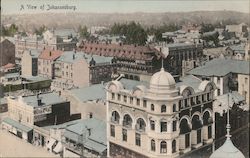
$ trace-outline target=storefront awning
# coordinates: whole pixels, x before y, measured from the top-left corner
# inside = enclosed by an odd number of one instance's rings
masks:
[[[58,142],[56,146],[53,150],[54,152],[58,153],[62,151],[63,149],[62,143],[60,142]]]
[[[48,149],[52,150],[52,147],[56,141],[55,139],[51,138],[50,137],[49,143],[46,144],[48,145],[46,145]]]

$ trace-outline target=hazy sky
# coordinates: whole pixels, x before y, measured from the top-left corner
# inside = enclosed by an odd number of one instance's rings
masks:
[[[118,13],[135,12],[172,12],[206,10],[212,11],[217,10],[231,10],[249,13],[249,0],[191,0],[172,0],[174,1],[168,0],[2,0],[2,14],[25,13],[29,13],[52,12],[88,12],[107,13],[120,12]],[[48,5],[62,6],[66,5],[71,6],[76,6],[77,9],[74,11],[70,9],[48,10]],[[37,9],[27,9],[29,4],[37,6]],[[45,5],[45,9],[41,11],[40,6]]]

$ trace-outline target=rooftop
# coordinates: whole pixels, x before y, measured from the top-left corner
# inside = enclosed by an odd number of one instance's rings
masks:
[[[41,101],[43,105],[50,105],[66,102],[63,98],[62,98],[56,93],[45,93],[43,94],[39,94],[39,98],[41,98]],[[23,96],[22,99],[24,102],[31,106],[36,107],[38,106],[37,95],[33,95],[29,96]]]
[[[79,142],[79,136],[82,135],[83,135],[83,141],[84,147],[94,150],[101,153],[102,152],[105,150],[106,150],[107,146],[106,141],[107,143],[106,130],[106,124],[104,121],[94,118],[90,118],[92,119],[81,120],[81,122],[79,122],[73,125],[68,126],[65,131],[64,134],[65,137],[70,138],[70,139],[76,141],[74,142]]]
[[[199,76],[224,76],[230,73],[245,74],[250,74],[249,63],[249,61],[245,61],[228,59],[224,59],[216,58],[218,59],[214,59],[205,63],[205,65],[195,68],[188,72],[190,74],[196,75]]]
[[[43,50],[41,54],[39,56],[40,59],[50,60],[54,60],[60,57],[63,53],[63,51],[57,50],[51,50],[45,49],[47,50]]]
[[[96,100],[101,99],[103,99],[103,101],[106,97],[105,89],[103,88],[105,88],[105,84],[95,84],[93,85],[92,85],[85,87],[77,89],[74,89],[69,91],[73,96],[77,98],[81,101],[83,102]]]

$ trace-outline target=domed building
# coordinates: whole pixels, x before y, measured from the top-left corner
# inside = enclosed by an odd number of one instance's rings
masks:
[[[208,144],[213,142],[214,135],[213,110],[212,104],[215,87],[214,83],[209,81],[203,81],[191,75],[183,78],[181,82],[176,83],[172,75],[163,69],[153,75],[149,83],[120,78],[117,80],[109,82],[106,87],[107,93],[107,115],[108,129],[107,134],[108,144],[108,156],[121,157],[142,157],[173,158],[187,153],[192,150],[200,147],[204,144]]]

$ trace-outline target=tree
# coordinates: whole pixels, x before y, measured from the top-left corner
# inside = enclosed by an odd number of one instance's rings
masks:
[[[80,37],[85,38],[89,38],[90,37],[90,33],[88,32],[88,28],[85,26],[81,27],[83,26],[79,26],[78,31],[78,32],[80,36]]]
[[[201,26],[201,33],[210,32],[215,30],[215,27],[211,24],[206,24],[202,23]]]
[[[38,29],[35,29],[35,34],[38,35],[42,36],[42,34],[46,31],[46,27],[44,25],[42,26]]]

